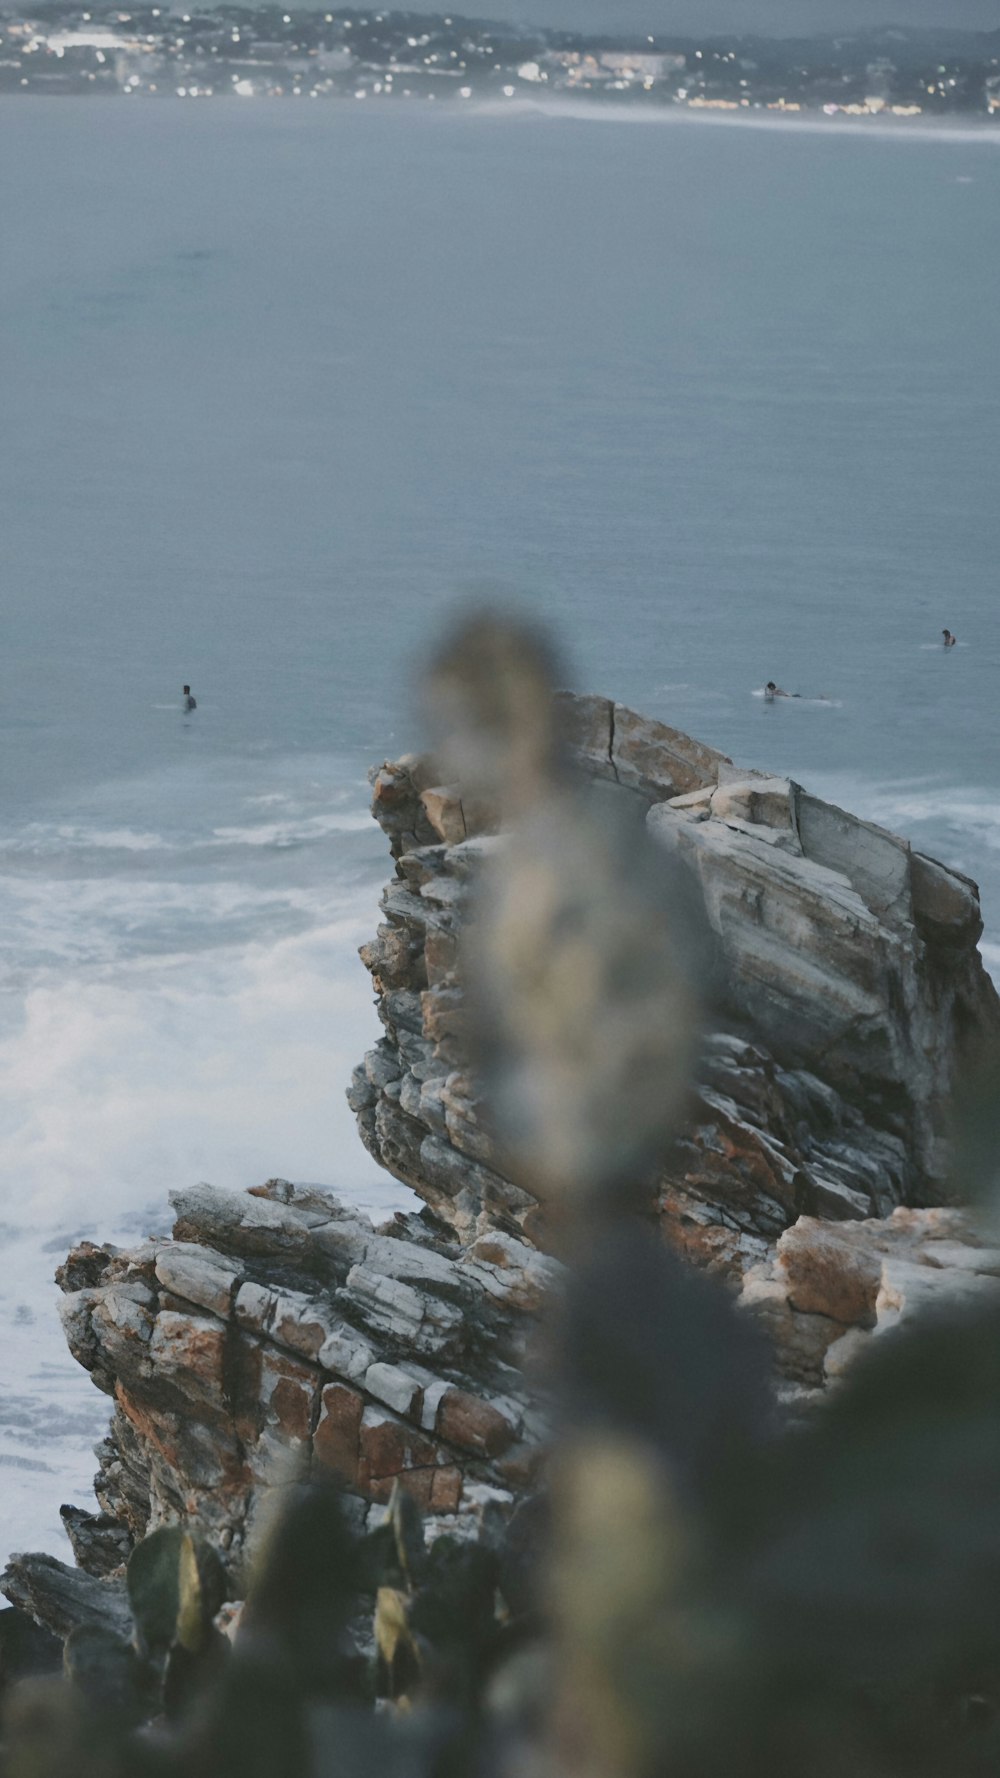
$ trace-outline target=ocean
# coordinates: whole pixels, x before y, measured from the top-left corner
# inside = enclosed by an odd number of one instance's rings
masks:
[[[342,1092],[377,1025],[356,946],[374,931],[387,850],[367,811],[366,767],[419,744],[413,677],[435,635],[464,600],[493,598],[544,617],[563,645],[568,679],[687,729],[746,763],[778,770],[904,833],[981,881],[990,960],[1000,964],[1000,498],[999,136],[899,129],[722,126],[705,120],[260,102],[27,99],[3,104],[0,195],[2,678],[0,685],[0,1321],[0,1481],[4,1547],[67,1551],[58,1503],[86,1503],[108,1405],[65,1354],[51,1274],[74,1237],[123,1241],[169,1226],[168,1191],[203,1178],[236,1190],[276,1174],[326,1184],[383,1217],[408,1197],[362,1151]],[[768,678],[803,697],[764,703]],[[199,707],[181,714],[184,681]]]

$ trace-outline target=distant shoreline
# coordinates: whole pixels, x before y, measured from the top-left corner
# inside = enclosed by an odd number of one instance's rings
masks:
[[[923,116],[910,118],[873,114],[868,117],[825,115],[816,111],[775,111],[751,108],[728,111],[682,105],[640,107],[599,100],[594,102],[554,98],[540,102],[523,96],[513,100],[486,100],[461,106],[462,111],[494,116],[529,115],[586,120],[592,119],[652,124],[685,123],[735,127],[802,130],[836,134],[864,134],[886,138],[922,136],[933,140],[974,141],[1000,145],[1000,126],[985,119],[958,123],[950,119]]]
[[[920,139],[954,143],[1000,144],[1000,125],[985,119],[956,122],[954,118],[826,115],[815,110],[801,111],[750,108],[727,111],[678,104],[641,106],[602,99],[588,100],[552,96],[543,101],[521,94],[514,98],[450,99],[433,103],[433,115],[472,118],[542,118],[554,120],[644,124],[648,126],[682,124],[828,134],[886,140]],[[427,96],[362,103],[345,95],[326,99],[316,107],[290,95],[259,95],[252,101],[224,92],[210,96],[213,108],[221,104],[226,113],[277,109],[339,114],[376,111],[381,115],[431,116]],[[0,92],[0,102],[58,105],[122,100],[121,92],[47,94],[36,90],[24,93]],[[164,92],[128,105],[129,113],[183,102],[177,94]]]

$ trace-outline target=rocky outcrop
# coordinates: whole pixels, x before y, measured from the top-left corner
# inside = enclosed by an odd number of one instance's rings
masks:
[[[63,1321],[71,1352],[116,1404],[95,1487],[103,1515],[74,1514],[71,1533],[79,1562],[98,1577],[114,1572],[130,1542],[165,1520],[193,1519],[228,1555],[237,1573],[258,1503],[268,1490],[322,1471],[336,1476],[363,1509],[387,1501],[397,1476],[432,1514],[474,1520],[492,1500],[508,1506],[537,1463],[542,1430],[521,1374],[528,1321],[557,1270],[555,1262],[496,1230],[459,1249],[428,1216],[398,1216],[381,1231],[322,1192],[274,1181],[243,1196],[203,1186],[175,1194],[174,1236],[125,1253],[85,1244],[73,1251],[58,1276],[64,1290]],[[22,1604],[26,1582],[12,1594]]]
[[[427,1209],[378,1229],[325,1193],[274,1180],[244,1196],[200,1186],[175,1194],[173,1235],[126,1252],[82,1243],[59,1270],[69,1348],[115,1404],[95,1486],[100,1513],[63,1509],[79,1570],[46,1558],[15,1558],[2,1586],[14,1603],[61,1635],[71,1621],[112,1622],[122,1613],[120,1567],[134,1541],[163,1521],[194,1520],[224,1555],[237,1593],[264,1497],[307,1474],[336,1474],[361,1524],[382,1510],[397,1479],[444,1528],[464,1532],[529,1488],[544,1452],[547,1428],[526,1380],[524,1361],[538,1308],[560,1274],[542,1207],[506,1174],[470,1064],[458,948],[476,873],[504,841],[492,813],[413,758],[374,773],[374,809],[396,864],[376,938],[363,948],[385,1034],[357,1070],[349,1093],[363,1140],[380,1163],[424,1198]],[[782,1376],[801,1393],[837,1380],[869,1344],[918,1310],[1000,1290],[1000,1257],[963,1211],[925,1207],[945,1196],[947,1104],[965,1047],[997,1037],[999,1004],[976,950],[981,924],[975,886],[886,833],[813,798],[792,783],[745,771],[686,736],[594,697],[563,701],[578,769],[633,805],[666,853],[685,859],[700,884],[725,968],[686,1118],[646,1205],[672,1247],[730,1281],[742,1310],[769,1331]]]
[[[1000,1031],[997,997],[977,955],[981,924],[976,886],[891,834],[812,797],[794,783],[746,770],[683,734],[598,698],[565,698],[564,709],[577,768],[646,806],[648,827],[662,847],[687,861],[698,880],[724,960],[725,992],[705,1048],[691,1112],[657,1187],[657,1209],[670,1240],[693,1258],[738,1279],[802,1213],[840,1221],[886,1215],[898,1204],[935,1203],[945,1196],[947,1108],[963,1049]],[[350,1094],[363,1140],[379,1162],[414,1188],[463,1241],[485,1227],[501,1227],[515,1238],[546,1239],[537,1204],[507,1178],[468,1065],[457,949],[471,882],[498,838],[488,811],[466,808],[459,787],[436,785],[427,762],[410,758],[375,773],[373,811],[390,840],[396,874],[383,895],[383,922],[361,955],[372,975],[385,1036],[357,1070]]]
[[[876,1338],[917,1317],[1000,1296],[1000,1251],[970,1213],[953,1208],[897,1209],[888,1218],[837,1225],[803,1216],[782,1235],[767,1260],[747,1270],[739,1300],[740,1306],[767,1330],[787,1378],[813,1389],[841,1378]]]

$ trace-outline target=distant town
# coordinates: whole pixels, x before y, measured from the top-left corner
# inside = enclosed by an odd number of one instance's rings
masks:
[[[159,6],[83,8],[54,0],[27,13],[0,11],[0,95],[113,95],[118,98],[347,100],[373,102],[511,102],[551,97],[731,113],[754,111],[839,117],[937,118],[951,115],[1000,123],[1000,34],[898,29],[802,39],[616,34],[593,36],[440,14],[306,10],[230,5],[189,12]]]

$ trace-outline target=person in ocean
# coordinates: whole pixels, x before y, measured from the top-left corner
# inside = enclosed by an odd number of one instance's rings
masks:
[[[945,628],[942,632],[943,638],[943,646],[947,649],[955,646],[957,639],[949,629]]]
[[[791,694],[778,687],[773,681],[768,681],[765,690],[765,699],[773,702],[775,698],[800,697],[802,694]]]
[[[182,708],[186,714],[197,708],[196,700],[191,693],[190,685],[185,684],[183,687],[183,703]]]

